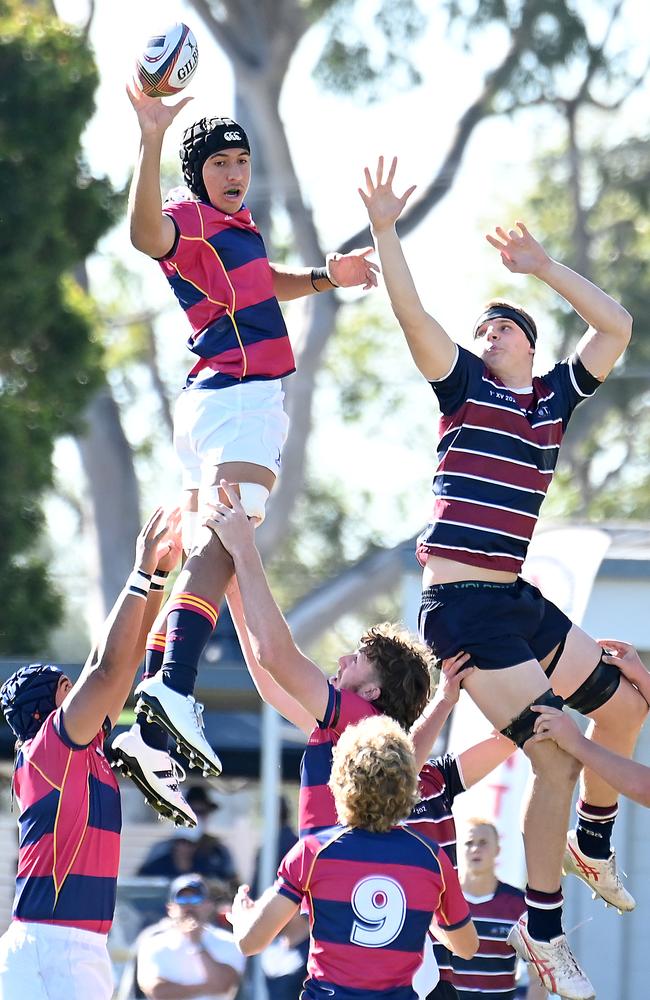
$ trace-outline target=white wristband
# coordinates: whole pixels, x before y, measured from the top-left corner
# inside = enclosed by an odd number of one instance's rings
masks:
[[[327,254],[325,260],[327,275],[328,279],[334,287],[341,287],[332,276],[331,271],[330,265],[332,261],[340,259],[341,256],[342,255],[336,252],[332,252]]]
[[[151,590],[156,591],[164,590],[166,585],[169,573],[167,572],[156,570],[151,579]]]
[[[139,569],[133,571],[127,580],[126,585],[129,593],[146,600],[149,592],[151,581],[151,575]]]

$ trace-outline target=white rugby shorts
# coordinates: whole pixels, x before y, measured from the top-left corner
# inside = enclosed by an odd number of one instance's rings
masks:
[[[199,489],[203,470],[228,462],[246,462],[266,467],[278,475],[282,449],[288,433],[288,418],[283,408],[284,393],[279,379],[264,381],[252,381],[216,389],[185,389],[177,400],[174,416],[174,446],[181,465],[184,489]]]
[[[0,1000],[111,1000],[114,988],[111,962],[108,955],[106,935],[67,926],[13,920],[0,941]]]

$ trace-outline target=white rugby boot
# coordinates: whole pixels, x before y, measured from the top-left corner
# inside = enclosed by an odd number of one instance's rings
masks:
[[[136,711],[145,713],[149,721],[157,721],[164,727],[176,742],[178,752],[187,758],[190,768],[196,767],[201,769],[205,777],[221,775],[222,763],[204,736],[203,705],[195,701],[193,697],[180,694],[164,684],[162,678],[157,674],[144,680],[136,687],[135,692],[139,699],[136,705]]]
[[[185,770],[166,752],[149,747],[143,740],[139,724],[135,722],[128,731],[117,736],[112,745],[112,766],[134,782],[149,803],[160,816],[171,820],[178,826],[194,827],[197,823],[197,817],[183,796],[178,784],[185,779]]]
[[[572,874],[582,880],[592,891],[592,898],[601,897],[607,906],[614,906],[621,914],[634,910],[637,902],[624,886],[618,872],[614,849],[607,859],[594,859],[584,854],[579,848],[575,829],[568,832],[562,871],[564,875]]]
[[[566,935],[562,934],[548,942],[534,940],[530,937],[527,927],[527,914],[523,914],[508,935],[507,942],[539,978],[548,991],[559,996],[565,1000],[595,1000],[595,989],[577,962],[568,944]]]

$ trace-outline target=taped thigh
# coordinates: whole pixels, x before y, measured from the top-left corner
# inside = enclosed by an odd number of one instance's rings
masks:
[[[526,741],[532,737],[535,723],[539,717],[538,713],[532,711],[532,705],[547,705],[562,710],[564,703],[563,699],[550,688],[540,695],[501,731],[502,733],[519,747],[523,747]]]
[[[269,490],[261,484],[245,482],[237,484],[239,491],[241,503],[248,517],[255,518],[260,524],[264,520],[266,502],[270,494]],[[200,498],[201,504],[206,504],[210,506],[216,506],[220,501],[219,486],[215,485],[201,488]]]
[[[593,671],[573,694],[564,701],[567,705],[585,716],[601,707],[611,698],[618,688],[621,680],[621,672],[614,666],[604,662],[602,657]]]

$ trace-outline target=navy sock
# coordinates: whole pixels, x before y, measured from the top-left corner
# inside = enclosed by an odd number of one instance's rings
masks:
[[[168,750],[169,737],[165,729],[156,722],[148,723],[146,711],[136,713],[136,721],[139,725],[142,738],[145,744],[155,750],[164,751]],[[143,680],[153,676],[158,673],[162,666],[165,643],[165,633],[152,633],[148,636],[143,675]]]
[[[576,811],[578,819],[576,827],[576,836],[579,848],[587,856],[595,859],[606,860],[612,854],[611,839],[614,823],[618,810],[618,804],[606,807],[594,806],[579,798],[576,807]]]
[[[189,593],[175,595],[167,619],[167,636],[162,668],[164,684],[183,695],[191,695],[194,690],[200,657],[216,625],[219,610],[204,599]]]
[[[545,893],[526,886],[525,897],[528,913],[528,932],[533,939],[547,942],[563,933],[562,920],[563,894],[560,888],[554,893]]]

